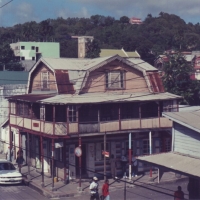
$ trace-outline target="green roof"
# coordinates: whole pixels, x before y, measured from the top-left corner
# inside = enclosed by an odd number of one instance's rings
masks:
[[[140,58],[140,56],[136,51],[134,52],[126,52],[122,49],[101,49],[100,57],[106,57],[111,56],[118,55],[122,57]]]
[[[23,71],[0,71],[0,85],[16,84],[27,84],[28,80],[28,76],[29,72]]]

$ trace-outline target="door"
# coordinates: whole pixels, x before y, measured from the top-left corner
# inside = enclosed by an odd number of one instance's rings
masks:
[[[75,151],[75,146],[76,145],[73,144],[69,145],[69,174],[70,174],[69,178],[73,179],[76,178],[76,167],[75,169],[76,164],[75,160],[75,156],[74,149]]]
[[[95,144],[93,143],[89,143],[87,146],[87,169],[88,169],[87,171],[88,177],[92,177],[94,176],[95,166],[95,162],[94,164],[95,160],[94,158],[95,148]]]
[[[26,160],[27,160],[27,156],[25,155],[27,155],[26,142],[26,135],[22,135],[22,145],[21,143],[23,152],[23,157],[25,161],[23,162],[27,163]]]
[[[40,157],[39,143],[39,139],[37,136],[35,139],[36,148],[35,146],[36,156],[36,161],[35,159],[36,163],[36,168],[41,168]]]
[[[44,172],[50,172],[50,169],[48,163],[48,156],[47,152],[48,146],[47,147],[48,143],[45,139],[43,142],[43,146],[44,158],[43,160],[44,164]]]

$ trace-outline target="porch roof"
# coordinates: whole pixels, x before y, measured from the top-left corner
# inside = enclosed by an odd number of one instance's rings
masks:
[[[138,102],[147,101],[166,100],[181,99],[182,97],[172,94],[165,92],[167,93],[147,93],[119,94],[113,94],[103,93],[75,95],[64,94],[62,95],[57,95],[52,97],[39,100],[41,103],[52,104],[80,104],[99,103],[108,103],[127,102]]]
[[[200,169],[199,171],[200,165],[200,158],[196,158],[186,155],[175,152],[171,152],[167,153],[164,153],[151,155],[145,156],[139,156],[137,159],[142,162],[150,163],[151,164],[159,167],[163,167],[171,171],[180,172],[186,175],[191,175],[196,177],[200,177]]]
[[[41,95],[35,94],[26,94],[22,95],[17,95],[9,97],[7,98],[9,99],[21,101],[32,102],[36,102],[40,100],[45,99],[56,95],[54,94],[45,94]]]
[[[184,126],[200,133],[200,122],[199,124],[200,118],[200,111],[199,109],[195,111],[179,112],[166,112],[162,113],[163,116],[171,120]]]

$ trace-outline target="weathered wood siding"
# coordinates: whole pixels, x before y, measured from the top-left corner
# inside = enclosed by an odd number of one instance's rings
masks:
[[[122,91],[127,92],[149,92],[149,90],[145,80],[143,76],[142,72],[139,71],[118,61],[113,61],[113,62],[90,73],[85,86],[82,91],[83,93],[98,92],[107,92],[107,93],[115,91],[121,93]],[[110,71],[113,70],[124,70],[125,74],[124,79],[125,89],[106,89],[106,84],[105,86],[106,80],[106,76],[105,78],[106,71]]]
[[[52,94],[52,91],[57,91],[56,80],[54,76],[54,73],[47,68],[44,64],[41,64],[32,74],[32,76],[30,80],[30,85],[29,92],[33,93],[44,92],[42,93],[51,92]],[[48,91],[44,91],[42,90],[41,73],[43,72],[49,72],[48,81],[49,90]]]
[[[200,157],[200,133],[199,133],[181,125],[176,123],[174,123],[174,151],[177,152],[189,155],[191,156]]]

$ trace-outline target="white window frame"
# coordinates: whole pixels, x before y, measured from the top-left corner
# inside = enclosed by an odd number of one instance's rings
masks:
[[[69,105],[68,108],[68,116],[69,114],[68,118],[69,122],[77,122],[77,110],[76,105]]]
[[[11,104],[11,114],[16,114],[16,103],[15,102],[11,102],[10,106]]]

